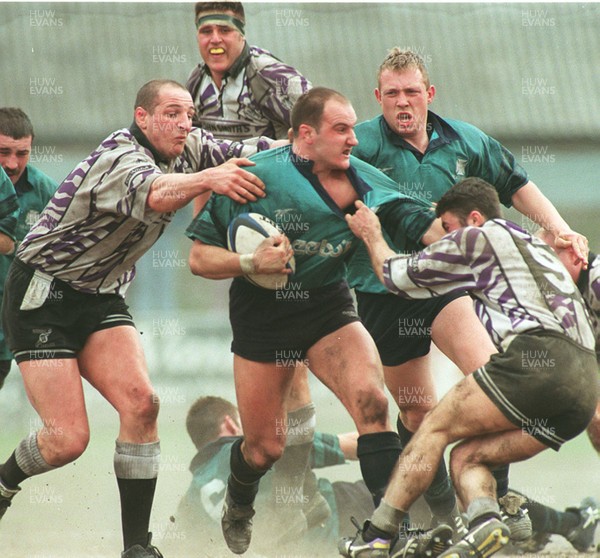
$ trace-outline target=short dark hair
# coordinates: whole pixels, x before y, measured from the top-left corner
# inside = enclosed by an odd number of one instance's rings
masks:
[[[328,100],[333,99],[350,104],[350,101],[342,94],[332,89],[324,87],[315,87],[300,96],[294,105],[291,115],[291,124],[294,136],[297,136],[300,125],[305,124],[310,125],[318,131],[321,123],[324,107]]]
[[[502,212],[498,195],[496,189],[483,179],[475,177],[469,177],[457,183],[441,197],[436,206],[436,214],[438,217],[447,212],[451,212],[461,219],[466,219],[471,212],[475,210],[478,211],[488,219],[498,218],[502,217]]]
[[[223,398],[215,396],[205,396],[198,399],[194,402],[188,412],[186,420],[186,427],[189,435],[197,449],[200,449],[217,438],[219,434],[220,425],[226,416],[229,416],[237,422],[239,414],[236,406],[230,402]]]
[[[34,132],[32,124],[26,113],[21,109],[17,107],[4,107],[0,109],[0,134],[10,137],[15,140],[25,138],[30,136],[33,140]]]
[[[157,80],[152,80],[143,85],[139,90],[136,97],[134,109],[138,107],[144,108],[148,113],[152,114],[158,103],[158,97],[162,88],[167,85],[179,88],[187,92],[187,90],[183,85],[176,81],[168,79],[155,79]]]
[[[218,2],[197,2],[195,5],[195,20],[197,20],[200,13],[211,13],[209,12],[219,13],[229,11],[233,12],[236,17],[245,23],[245,14],[243,6],[241,2],[230,2],[224,1]]]

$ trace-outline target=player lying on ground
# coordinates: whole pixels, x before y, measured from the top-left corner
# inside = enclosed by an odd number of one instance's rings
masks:
[[[263,487],[257,498],[256,549],[260,554],[271,552],[275,549],[281,552],[302,548],[307,550],[334,545],[339,537],[339,526],[349,521],[351,516],[366,518],[374,509],[370,494],[363,481],[351,482],[339,481],[331,482],[320,473],[318,480],[314,473],[321,468],[345,463],[347,459],[356,459],[356,432],[338,435],[315,432],[315,406],[308,404],[288,413],[285,422],[279,428],[287,432],[287,443],[282,457],[265,477]],[[194,478],[179,506],[177,519],[189,529],[187,537],[206,546],[208,540],[214,540],[219,526],[220,513],[230,469],[229,459],[231,446],[244,435],[236,406],[221,397],[207,396],[194,401],[188,413],[186,422],[187,430],[198,451],[190,467]],[[307,443],[310,447],[309,460],[303,464],[308,468],[302,491],[296,492],[291,489],[296,483],[288,477],[298,474],[295,448]],[[294,513],[297,501],[301,504],[303,514]]]
[[[474,298],[477,312],[501,352],[492,356],[489,362],[454,386],[424,420],[400,458],[382,502],[354,539],[340,541],[340,554],[351,557],[385,556],[412,502],[426,490],[446,447],[456,441],[450,461],[452,479],[468,521],[469,534],[440,555],[444,557],[490,556],[509,542],[509,529],[501,520],[491,468],[530,458],[549,447],[558,450],[562,444],[584,430],[592,418],[597,401],[594,335],[585,311],[585,305],[570,276],[549,247],[514,224],[502,219],[496,190],[480,179],[470,177],[448,190],[435,208],[448,235],[414,256],[396,255],[384,241],[377,216],[360,202],[355,215],[346,217],[350,227],[366,244],[376,275],[392,292],[405,297],[428,297],[458,290],[468,290]]]

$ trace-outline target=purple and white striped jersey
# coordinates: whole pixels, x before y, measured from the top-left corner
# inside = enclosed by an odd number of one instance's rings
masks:
[[[171,162],[159,162],[135,125],[130,129],[121,129],[111,134],[65,178],[41,215],[19,247],[16,257],[30,266],[66,283],[78,291],[97,294],[113,293],[123,296],[135,275],[135,263],[158,239],[175,213],[159,213],[147,206],[147,198],[154,180],[165,173],[191,173],[218,165],[233,157],[246,157],[269,145],[270,141],[259,137],[257,145],[215,140],[212,135],[200,129],[193,129],[188,136],[183,154]]]
[[[268,51],[255,46],[246,45],[243,51],[226,75],[220,89],[215,84],[205,63],[199,64],[190,74],[186,86],[192,96],[196,110],[195,124],[213,133],[216,138],[240,140],[263,135],[272,138],[285,139],[290,125],[291,110],[298,97],[311,87],[311,83],[294,68],[278,60]]]
[[[588,270],[582,270],[577,285],[581,293],[585,303],[595,335],[596,343],[596,354],[598,363],[600,363],[600,256],[590,253],[590,257]]]
[[[482,227],[466,227],[455,231],[416,254],[389,258],[384,265],[385,286],[394,293],[407,298],[426,298],[466,289],[474,297],[477,314],[497,347],[505,349],[515,335],[535,330],[549,330],[564,334],[585,348],[594,349],[595,339],[585,308],[585,304],[575,284],[562,264],[546,244],[512,223],[502,219],[495,219],[486,222]]]

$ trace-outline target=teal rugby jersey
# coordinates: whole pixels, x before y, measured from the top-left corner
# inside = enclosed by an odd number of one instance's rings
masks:
[[[467,177],[478,177],[484,179],[496,188],[501,202],[507,207],[512,206],[511,198],[516,191],[528,182],[527,172],[516,162],[514,155],[498,142],[471,124],[457,120],[443,119],[429,111],[430,142],[426,152],[422,154],[391,130],[382,115],[358,125],[355,130],[359,145],[353,149],[353,155],[373,165],[393,179],[406,193],[434,203],[456,183]]]
[[[223,437],[204,446],[193,459],[190,468],[193,478],[179,505],[178,518],[186,528],[190,528],[196,533],[198,525],[214,533],[216,538],[220,532],[220,521],[227,480],[230,473],[230,457],[231,447],[238,437]],[[343,464],[347,461],[340,447],[338,437],[332,434],[315,432],[309,466],[312,470]],[[332,483],[327,478],[318,478],[319,491],[326,499],[332,511],[331,515],[324,524],[311,529],[306,533],[307,541],[322,540],[330,543],[335,542],[340,535],[336,502]],[[271,469],[261,481],[261,489],[258,493],[255,505],[258,514],[261,515],[277,505],[272,501],[272,486],[273,472]]]
[[[58,187],[58,183],[38,169],[29,164],[14,187],[18,206],[17,210],[5,218],[0,220],[0,230],[15,240],[15,251],[32,226],[39,218],[41,213]],[[14,253],[9,255],[0,255],[0,302],[3,295],[5,282],[11,262],[14,258]],[[12,360],[12,355],[6,346],[3,332],[0,327],[0,360]]]
[[[498,142],[471,124],[457,120],[443,119],[429,110],[428,123],[430,131],[430,142],[425,153],[421,154],[411,145],[390,129],[382,115],[358,125],[355,130],[359,145],[352,150],[354,155],[376,167],[392,179],[401,191],[429,203],[437,202],[445,192],[462,179],[474,176],[484,179],[496,188],[501,202],[508,208],[512,205],[511,198],[516,191],[528,182],[527,172],[515,161],[514,156]],[[368,255],[362,251],[352,263],[350,285],[360,292],[389,294],[371,270]],[[411,250],[419,250],[424,247],[419,242]],[[403,247],[395,244],[391,248],[403,252]]]
[[[335,283],[345,278],[345,262],[360,243],[347,226],[343,213],[326,192],[312,171],[312,162],[295,156],[291,151],[291,145],[263,152],[251,158],[257,166],[244,168],[262,179],[266,186],[266,198],[240,205],[221,195],[213,195],[203,211],[192,222],[186,233],[189,237],[208,244],[227,248],[226,235],[228,224],[238,215],[245,212],[256,212],[271,218],[291,240],[297,269],[291,279],[298,288],[311,289]],[[397,246],[403,246],[418,241],[430,225],[435,216],[430,205],[400,192],[394,182],[370,165],[351,156],[351,165],[347,174],[360,199],[369,207],[381,209],[394,223],[391,233]]]

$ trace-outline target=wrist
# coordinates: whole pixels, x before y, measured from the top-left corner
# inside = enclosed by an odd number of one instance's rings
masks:
[[[248,254],[244,254],[240,255],[240,267],[243,274],[247,275],[256,273],[256,267],[253,260],[253,253]]]

